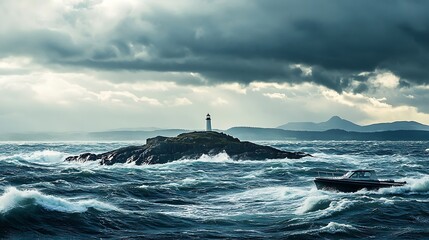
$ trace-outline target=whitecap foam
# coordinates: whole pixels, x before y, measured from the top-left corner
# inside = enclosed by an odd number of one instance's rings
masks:
[[[311,196],[305,199],[303,203],[300,207],[299,206],[295,212],[295,213],[299,214],[303,214],[309,212],[315,211],[323,209],[328,208],[331,202],[327,196],[321,195],[323,196]]]
[[[351,225],[347,224],[343,224],[334,222],[330,222],[328,225],[323,227],[319,229],[319,231],[324,232],[332,233],[345,232],[352,230],[357,230],[356,228]]]
[[[327,209],[333,212],[339,212],[344,210],[350,207],[354,204],[356,203],[356,201],[352,201],[347,199],[341,199],[341,200],[333,202],[332,201]]]
[[[32,166],[33,164],[46,165],[57,164],[62,162],[66,155],[65,153],[51,150],[43,150],[41,151],[37,151],[29,153],[13,154],[15,155],[7,156],[2,156],[0,157],[0,161],[4,161],[7,162],[12,163],[19,166]]]
[[[216,155],[212,156],[211,156],[204,154],[199,158],[198,157],[197,161],[207,162],[205,161],[214,162],[225,162],[232,161],[232,160],[229,155],[225,152],[224,151]]]
[[[48,210],[61,212],[72,213],[79,213],[87,211],[90,208],[94,208],[100,211],[120,211],[120,209],[116,207],[106,203],[95,200],[90,199],[84,200],[79,200],[74,202],[66,199],[50,195],[46,195],[36,190],[19,190],[14,187],[8,187],[5,191],[0,197],[0,213],[5,213],[15,208],[30,204],[40,206]]]
[[[405,181],[408,183],[405,185],[400,187],[382,188],[378,191],[378,193],[385,194],[400,194],[405,193],[403,194],[422,193],[429,193],[429,176],[423,176],[423,177],[419,179],[415,179],[411,178],[401,179],[401,181]]]
[[[417,180],[408,180],[409,183],[410,181],[410,190],[416,192],[428,192],[429,190],[429,176],[426,176],[422,178]]]
[[[146,167],[154,168],[158,168],[161,166],[167,167],[170,166],[186,164],[201,163],[217,163],[240,164],[263,164],[280,163],[288,165],[295,163],[301,160],[306,161],[308,160],[296,159],[277,159],[255,160],[233,160],[225,151],[222,152],[215,155],[211,155],[203,154],[199,158],[195,159],[182,159],[170,162],[164,164],[160,164],[146,165]]]
[[[42,164],[57,163],[62,162],[66,155],[66,153],[50,150],[43,150],[39,151],[36,151],[31,153],[19,154],[12,157],[17,157],[22,159],[28,162],[32,162]]]
[[[145,189],[149,189],[153,187],[148,185],[142,184],[144,185],[137,186],[136,188]]]
[[[377,200],[381,201],[383,204],[389,205],[393,205],[395,202],[394,200],[390,199],[388,199],[383,197]]]
[[[182,159],[169,162],[160,164],[150,164],[136,165],[135,162],[127,163],[118,163],[111,165],[105,166],[107,165],[101,165],[96,161],[89,161],[81,163],[83,166],[90,165],[95,168],[106,169],[141,169],[146,170],[155,169],[159,170],[160,169],[166,170],[165,169],[175,168],[177,166],[195,163],[199,162],[218,163],[222,163],[227,162],[231,163],[236,161],[232,160],[227,153],[223,152],[213,156],[204,154],[200,157],[196,159]]]
[[[152,165],[150,166],[162,165],[166,166],[170,165],[185,164],[200,162],[217,163],[234,162],[234,160],[230,158],[230,157],[226,152],[222,152],[215,155],[210,155],[204,154],[199,157],[200,158],[194,159],[182,159],[170,162],[163,164],[158,164]]]
[[[85,168],[81,170],[80,173],[81,174],[87,175],[91,175],[96,174],[96,172],[90,169]]]
[[[185,185],[189,184],[193,184],[197,182],[197,179],[193,178],[190,178],[188,177],[186,178],[182,180],[181,180]]]
[[[172,182],[160,185],[158,186],[161,188],[168,189],[172,189],[170,188],[176,189],[184,187],[189,187],[201,184],[211,183],[211,181],[206,180],[208,179],[200,178],[192,178],[188,177],[186,178]],[[219,184],[222,182],[218,182]]]
[[[296,233],[292,234],[293,235],[300,234],[298,235],[306,234],[304,235],[311,234],[328,233],[332,234],[339,233],[345,233],[349,231],[357,231],[358,229],[353,226],[348,224],[344,224],[335,222],[329,222],[328,225],[322,227],[318,229],[312,229],[308,230],[300,231]]]
[[[219,198],[219,200],[227,201],[232,202],[245,202],[264,201],[283,200],[288,197],[286,196],[290,196],[293,194],[286,194],[289,192],[294,191],[290,189],[291,188],[280,186],[282,187],[269,187],[253,189],[238,193],[230,194]]]
[[[299,215],[303,215],[304,218],[310,217],[311,218],[325,217],[348,209],[360,201],[355,198],[351,199],[350,196],[351,193],[347,193],[327,191],[319,190],[313,186],[311,189],[304,189],[300,188],[295,190],[296,197],[292,205],[295,209],[294,214]],[[357,194],[356,192],[351,194]]]
[[[267,202],[265,203],[279,202],[286,203],[284,202],[294,203],[302,199],[308,195],[309,189],[299,188],[295,187],[277,186],[268,187],[258,188],[252,189],[237,193],[227,195],[217,198],[216,201],[225,201],[237,203],[241,203],[246,202],[250,203],[259,202]]]
[[[247,179],[255,179],[259,177],[259,176],[264,174],[265,173],[264,170],[255,170],[257,171],[253,171],[248,174],[247,174],[243,176],[238,178]]]

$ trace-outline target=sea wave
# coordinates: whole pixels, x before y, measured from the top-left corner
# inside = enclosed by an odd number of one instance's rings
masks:
[[[403,186],[399,187],[383,188],[378,191],[378,193],[385,194],[414,194],[429,193],[429,176],[423,176],[422,178],[418,179],[411,178],[401,179],[407,182],[407,184]]]
[[[331,200],[329,200],[328,196],[322,196],[324,195],[320,196],[311,196],[305,199],[303,203],[300,207],[299,206],[295,212],[295,213],[300,214],[302,214],[310,212],[328,208],[330,206],[331,202]]]
[[[353,207],[358,201],[346,199],[339,199],[341,200],[331,201],[328,208],[322,210],[320,216],[318,217],[324,217],[331,216],[337,213],[342,212],[348,209]]]
[[[335,233],[342,232],[347,232],[351,230],[357,230],[356,228],[351,225],[347,224],[343,224],[334,222],[329,222],[329,224],[328,225],[321,228],[318,230],[321,232]]]
[[[25,160],[38,163],[55,163],[63,161],[64,157],[65,157],[66,153],[51,150],[47,149],[47,150],[36,151],[29,154],[25,154],[21,157]]]
[[[46,195],[36,190],[19,190],[14,187],[8,187],[5,191],[0,197],[0,213],[6,213],[16,208],[19,208],[36,205],[42,207],[47,210],[54,211],[69,213],[79,213],[87,211],[90,207],[101,211],[121,211],[121,209],[109,204],[99,201],[91,199],[82,200],[74,201],[68,200],[63,198],[50,195]]]
[[[40,150],[28,153],[24,153],[16,154],[9,156],[4,156],[0,158],[0,160],[5,160],[11,162],[18,163],[21,159],[21,161],[24,160],[25,162],[41,164],[49,164],[62,162],[66,155],[66,153],[47,149],[43,150]]]
[[[222,152],[216,155],[210,155],[204,154],[198,158],[196,159],[182,159],[170,162],[164,164],[160,164],[148,165],[151,166],[156,167],[160,165],[166,166],[171,165],[178,165],[191,163],[202,162],[217,163],[230,162],[234,162],[226,152]]]
[[[322,234],[351,234],[351,232],[359,232],[359,229],[349,224],[338,223],[336,222],[330,221],[326,226],[322,226],[318,228],[314,228],[309,230],[300,231],[292,234],[295,238],[300,239],[319,239],[323,238],[319,235]],[[342,237],[333,237],[336,239]]]
[[[263,202],[280,201],[292,199],[300,199],[305,193],[305,191],[294,188],[282,186],[276,187],[268,187],[252,189],[237,193],[231,194],[224,196],[218,198],[217,201],[240,202]]]
[[[410,186],[410,190],[416,192],[428,192],[429,190],[429,176],[426,176],[420,179],[414,180],[407,180],[409,181],[411,185]]]

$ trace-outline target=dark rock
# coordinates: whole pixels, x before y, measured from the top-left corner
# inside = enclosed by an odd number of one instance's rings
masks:
[[[165,163],[181,159],[196,159],[200,157],[204,154],[209,155],[214,155],[225,152],[234,160],[252,160],[281,159],[286,158],[297,159],[311,155],[300,152],[288,152],[280,150],[267,146],[258,145],[250,142],[246,142],[225,134],[211,131],[212,132],[194,132],[181,134],[176,137],[164,137],[160,136],[147,139],[146,145],[140,146],[132,146],[126,147],[100,154],[85,153],[78,156],[71,156],[66,158],[66,161],[79,161],[83,162],[90,161],[99,161],[103,165],[111,165],[117,163],[135,163],[136,165]]]

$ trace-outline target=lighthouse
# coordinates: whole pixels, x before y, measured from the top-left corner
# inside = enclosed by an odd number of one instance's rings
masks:
[[[211,119],[210,114],[207,114],[206,117],[206,131],[212,131],[211,123]]]

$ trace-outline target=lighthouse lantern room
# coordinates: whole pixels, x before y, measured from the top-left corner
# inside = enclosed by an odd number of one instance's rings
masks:
[[[211,122],[211,118],[210,114],[207,114],[206,117],[206,131],[212,131]]]

